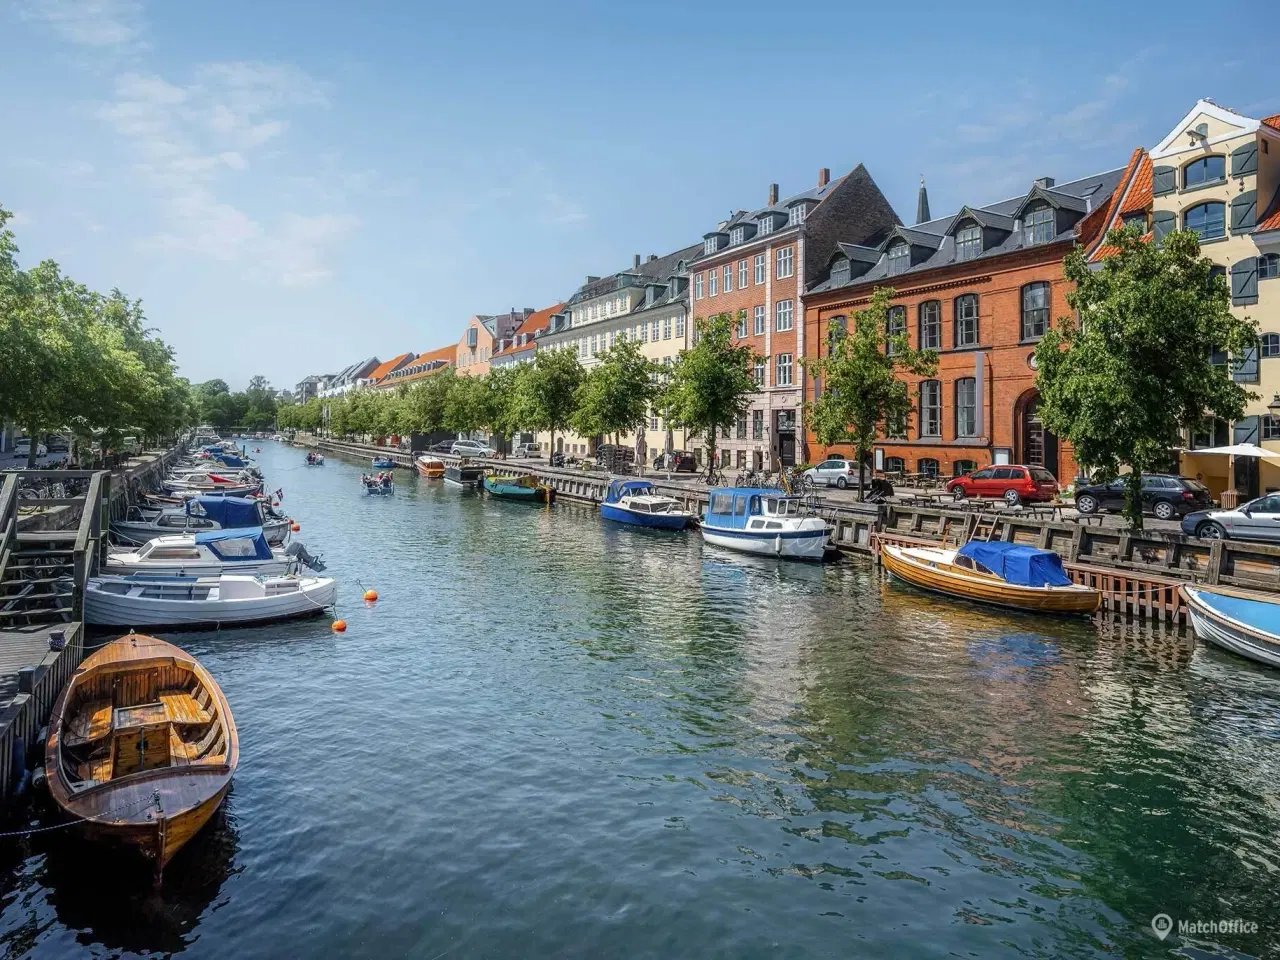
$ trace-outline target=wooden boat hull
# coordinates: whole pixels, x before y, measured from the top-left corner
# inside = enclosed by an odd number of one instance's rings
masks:
[[[419,475],[426,479],[440,479],[444,477],[445,473],[444,463],[437,461],[425,464],[419,461],[415,461],[415,467]]]
[[[238,735],[230,708],[218,684],[199,663],[179,648],[154,638],[130,634],[103,647],[82,663],[55,701],[45,746],[45,765],[51,796],[64,812],[79,821],[82,831],[91,838],[136,851],[159,871],[208,823],[226,796],[239,759]],[[123,770],[124,757],[143,755],[143,745],[129,751],[114,739],[131,731],[117,727],[122,714],[140,710],[159,711],[163,722],[154,724],[143,742],[165,747],[163,764]],[[68,770],[73,751],[104,739],[121,752],[101,781]],[[111,717],[105,728],[95,733],[77,725],[70,711],[86,708]],[[207,731],[201,744],[187,741],[177,730],[198,730],[201,723]],[[149,758],[154,746],[145,747]],[[199,702],[190,696],[199,691]]]
[[[915,586],[948,596],[1006,608],[1034,612],[1060,614],[1090,614],[1098,608],[1101,598],[1099,591],[1073,588],[1019,586],[996,579],[959,576],[912,560],[896,546],[886,544],[881,547],[881,562],[892,575]]]
[[[1280,605],[1265,601],[1248,599],[1238,605],[1242,608],[1235,617],[1211,605],[1211,599],[1229,596],[1201,588],[1182,586],[1181,591],[1186,602],[1194,632],[1200,640],[1217,645],[1236,654],[1272,667],[1280,668],[1280,636],[1242,618],[1248,615],[1250,606],[1256,604],[1260,610]]]
[[[677,513],[668,514],[658,513],[646,513],[630,510],[619,503],[601,503],[600,510],[601,517],[614,522],[656,529],[673,530],[682,530],[687,526],[691,518],[687,514]]]

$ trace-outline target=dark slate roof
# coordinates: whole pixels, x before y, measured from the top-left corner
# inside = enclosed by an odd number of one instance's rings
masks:
[[[726,222],[724,227],[713,230],[705,236],[728,232],[736,225],[744,222],[752,223],[766,213],[774,213],[785,218],[790,218],[790,208],[802,200],[820,201],[832,193],[844,181],[845,175],[832,180],[823,187],[815,187],[781,200],[776,204],[759,208],[751,211],[738,211]],[[703,255],[702,246],[696,252],[696,259],[702,259]],[[731,247],[722,247],[713,257],[722,254]],[[744,243],[752,242],[756,237],[748,238]]]
[[[566,307],[616,291],[618,287],[618,276],[628,276],[636,278],[636,286],[642,286],[648,281],[656,280],[666,282],[676,271],[677,266],[681,260],[689,264],[702,249],[702,244],[696,244],[648,261],[642,262],[638,268],[634,266],[599,278],[581,286],[565,304]]]
[[[949,235],[962,220],[972,219],[985,228],[993,228],[1009,232],[1013,230],[1015,220],[1012,216],[1000,213],[987,209],[970,207],[966,205],[954,216],[945,232]]]
[[[878,248],[883,253],[894,236],[912,234],[914,242],[937,249],[932,256],[894,277],[919,273],[954,263],[954,241],[948,234],[959,213],[912,226],[896,228]],[[1063,198],[1063,206],[1082,212],[1090,207],[1094,209],[1117,188],[1124,172],[1124,167],[1050,187],[1052,193]],[[1012,231],[1014,217],[1033,191],[1049,192],[1034,186],[1025,194],[981,207],[963,207],[961,212],[972,216],[985,226]],[[877,282],[888,277],[886,256],[881,256],[878,263],[861,276],[852,278],[846,283],[833,286],[829,278],[811,288],[811,292],[820,292],[840,286],[851,286]],[[1002,242],[975,257],[974,261],[996,257],[1023,249],[1022,236],[1020,232],[1010,232]],[[1064,242],[1075,238],[1075,229],[1069,229],[1059,234],[1050,243]],[[842,251],[849,245],[840,244]]]
[[[875,247],[869,247],[856,244],[840,242],[838,246],[841,252],[850,259],[873,264],[879,261],[881,254],[880,248]]]
[[[884,243],[884,249],[888,248],[892,239],[896,237],[901,239],[914,246],[919,246],[934,250],[938,249],[943,239],[943,235],[900,225],[892,229],[889,236]]]

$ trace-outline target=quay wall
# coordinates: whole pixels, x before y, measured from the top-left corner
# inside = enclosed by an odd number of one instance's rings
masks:
[[[1280,545],[1234,541],[1203,541],[1163,530],[1139,531],[1041,519],[1015,513],[981,513],[959,507],[825,502],[819,499],[818,512],[829,524],[833,543],[841,552],[877,558],[881,542],[956,547],[973,538],[1005,540],[1057,551],[1074,580],[1101,590],[1105,610],[1160,620],[1184,621],[1185,613],[1178,587],[1181,583],[1199,583],[1254,593],[1280,594]],[[492,471],[502,475],[534,474],[556,490],[558,498],[596,504],[604,498],[610,477],[602,472],[535,466],[519,459],[489,461]],[[405,468],[412,468],[412,454],[365,444],[308,437],[299,443],[358,459],[389,455]],[[669,481],[660,475],[648,477],[659,491],[680,501],[689,510],[700,513],[707,503],[707,489],[688,481]],[[447,463],[458,458],[438,455]]]

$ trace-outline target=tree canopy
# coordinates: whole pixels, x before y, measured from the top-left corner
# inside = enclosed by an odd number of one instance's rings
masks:
[[[1135,226],[1112,231],[1106,242],[1117,250],[1093,271],[1080,247],[1065,258],[1066,277],[1075,285],[1067,299],[1077,315],[1060,318],[1035,349],[1041,415],[1047,428],[1071,442],[1078,462],[1107,479],[1129,466],[1125,515],[1136,529],[1142,526],[1141,473],[1159,469],[1185,430],[1193,429],[1206,418],[1239,419],[1253,394],[1233,380],[1226,364],[1215,364],[1214,356],[1228,355],[1237,361],[1258,350],[1256,323],[1232,313],[1227,281],[1201,253],[1198,236],[1192,231],[1172,231],[1160,243],[1147,242]]]
[[[584,375],[576,393],[572,425],[579,435],[588,437],[614,435],[635,429],[646,420],[658,392],[657,378],[658,364],[642,354],[639,342],[622,338],[599,355],[599,362]]]
[[[891,288],[875,288],[868,306],[854,315],[851,330],[830,329],[827,355],[803,360],[804,370],[817,378],[816,398],[806,403],[805,420],[824,447],[842,443],[852,444],[859,466],[859,497],[863,492],[865,459],[879,435],[896,435],[905,431],[914,405],[914,389],[900,375],[906,372],[923,378],[935,374],[938,356],[934,350],[911,350],[905,331],[892,337],[888,336],[888,315],[895,293]]]

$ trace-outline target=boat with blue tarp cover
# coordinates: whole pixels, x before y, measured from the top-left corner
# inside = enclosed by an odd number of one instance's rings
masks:
[[[616,522],[651,528],[675,530],[682,529],[694,518],[693,514],[683,509],[679,501],[671,497],[661,495],[650,481],[638,479],[614,479],[610,483],[605,499],[599,504],[602,518]]]
[[[1226,591],[1219,588],[1185,585],[1180,588],[1187,606],[1194,632],[1200,640],[1212,643],[1260,663],[1280,668],[1280,603],[1270,599]]]
[[[950,596],[1014,609],[1052,613],[1093,613],[1102,601],[1100,591],[1071,582],[1057,553],[1024,545],[1001,541],[971,541],[957,550],[881,544],[880,553],[882,564],[895,577],[913,585]]]
[[[295,564],[296,542],[287,549],[271,548],[260,526],[203,531],[190,534],[157,537],[136,550],[119,550],[112,548],[103,564],[104,573],[115,575],[146,574],[174,576],[194,576],[227,574],[278,575],[288,573]]]
[[[701,523],[704,540],[708,543],[743,552],[789,559],[822,560],[825,554],[828,533],[825,521],[814,515],[804,499],[771,489],[748,487],[744,488],[714,488],[709,493],[708,506]]]
[[[124,520],[111,522],[110,532],[120,540],[128,543],[141,544],[161,536],[215,529],[239,528],[261,526],[269,544],[276,546],[281,545],[288,536],[291,520],[275,512],[266,501],[238,497],[193,496],[178,504],[164,508],[158,507],[130,506]]]

